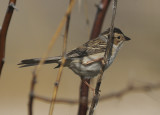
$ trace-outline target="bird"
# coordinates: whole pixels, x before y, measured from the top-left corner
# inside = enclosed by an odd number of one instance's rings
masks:
[[[65,60],[64,67],[68,67],[70,69],[82,79],[82,80],[89,79],[93,78],[99,74],[102,67],[102,61],[104,58],[104,57],[110,36],[111,29],[109,27],[107,30],[103,32],[96,38],[88,41],[82,45],[72,50],[65,54]],[[110,58],[108,62],[105,66],[105,70],[111,65],[115,58],[119,50],[125,41],[127,41],[131,40],[130,38],[124,35],[120,29],[115,27],[114,29],[113,27],[113,44]],[[20,65],[20,68],[23,67],[33,66],[38,65],[41,60],[41,58],[34,58],[32,59],[25,59],[21,61],[18,65]],[[50,57],[45,60],[44,64],[50,64],[55,63],[59,64],[54,68],[59,68],[61,64],[62,60],[62,56],[57,56],[53,57]]]

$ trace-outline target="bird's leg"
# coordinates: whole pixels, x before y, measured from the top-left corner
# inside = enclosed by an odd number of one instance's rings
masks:
[[[83,80],[82,80],[86,86],[87,85],[93,92],[93,95],[95,95],[95,90],[87,81]]]
[[[86,65],[96,62],[103,60],[103,58],[100,58],[96,59],[89,61],[85,63],[81,63],[84,65]]]

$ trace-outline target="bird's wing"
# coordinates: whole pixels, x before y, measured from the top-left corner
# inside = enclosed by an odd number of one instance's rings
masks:
[[[103,52],[105,52],[107,43],[106,42],[106,41],[100,38],[95,38],[97,39],[90,40],[81,46],[73,50],[68,53],[67,52],[67,57],[72,58],[80,58],[82,57],[91,55]]]

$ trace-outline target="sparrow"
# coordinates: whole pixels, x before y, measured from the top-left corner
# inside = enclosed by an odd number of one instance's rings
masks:
[[[68,67],[69,68],[76,74],[80,76],[82,80],[86,79],[90,79],[96,76],[97,76],[101,69],[102,65],[102,59],[104,59],[104,55],[107,47],[107,43],[109,40],[110,32],[110,28],[107,29],[107,30],[100,34],[97,38],[90,40],[82,45],[74,49],[67,53],[66,52],[65,58],[66,60],[64,64],[64,67]],[[130,38],[124,35],[120,29],[118,28],[114,28],[113,31],[113,45],[110,58],[108,62],[105,66],[105,70],[111,65],[117,54],[124,42],[130,40]],[[20,65],[20,67],[25,67],[38,65],[41,59],[42,58],[35,58],[31,59],[26,59],[21,61],[18,65]],[[50,57],[45,60],[44,64],[49,64],[56,63],[59,65],[54,68],[59,68],[61,64],[62,58],[62,56],[58,56],[54,57]]]

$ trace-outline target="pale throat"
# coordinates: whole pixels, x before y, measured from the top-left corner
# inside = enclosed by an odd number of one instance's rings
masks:
[[[112,63],[116,56],[119,50],[122,46],[123,42],[121,42],[117,45],[113,44],[112,50],[112,54],[109,61],[109,65]]]

